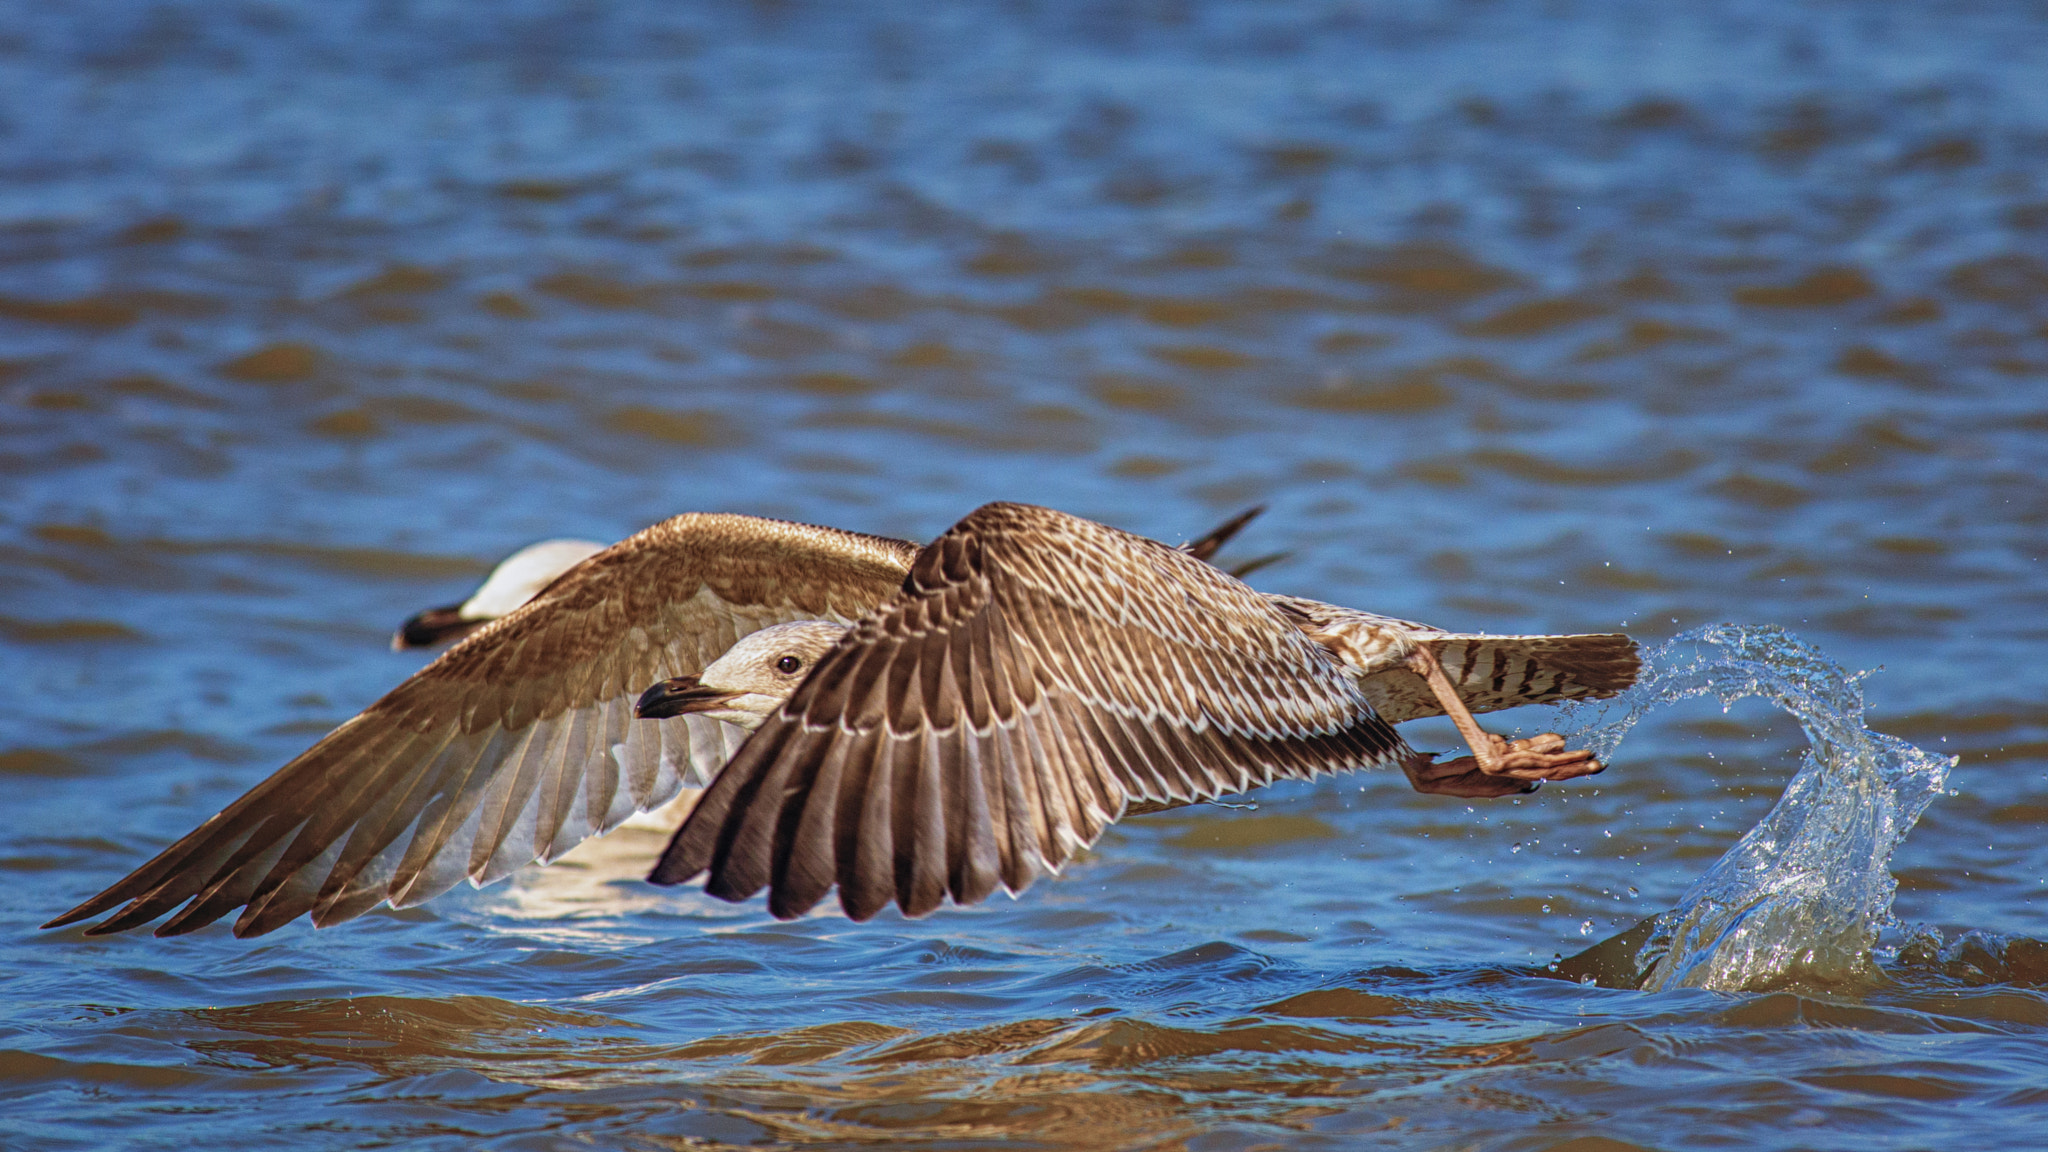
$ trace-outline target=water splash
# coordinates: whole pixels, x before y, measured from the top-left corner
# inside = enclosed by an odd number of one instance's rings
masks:
[[[1635,686],[1612,700],[1566,707],[1558,731],[1607,760],[1631,728],[1651,711],[1686,699],[1712,694],[1727,708],[1745,697],[1764,697],[1800,721],[1810,743],[1798,771],[1773,809],[1696,882],[1674,908],[1569,961],[1607,983],[1619,971],[1644,990],[1690,987],[1733,991],[1761,987],[1794,973],[1844,979],[1868,971],[1879,932],[1890,924],[1895,884],[1888,861],[1929,802],[1942,790],[1954,760],[1865,727],[1860,679],[1780,627],[1719,624],[1688,631],[1644,655],[1644,670]]]

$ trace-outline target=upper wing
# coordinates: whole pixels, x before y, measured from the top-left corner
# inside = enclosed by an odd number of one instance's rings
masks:
[[[53,928],[128,905],[89,931],[110,933],[143,924],[190,900],[157,934],[190,932],[241,906],[236,935],[261,935],[308,911],[321,926],[349,919],[387,900],[397,907],[421,902],[464,878],[488,883],[535,859],[546,860],[714,775],[746,733],[703,717],[634,721],[633,700],[649,683],[699,672],[743,635],[778,622],[816,618],[854,620],[898,589],[918,547],[911,543],[745,516],[686,513],[649,528],[573,567],[535,599],[471,635],[125,879],[50,923]]]
[[[930,912],[949,894],[961,905],[981,900],[999,884],[1014,893],[1061,865],[1137,800],[1191,802],[1274,781],[1395,761],[1412,753],[1372,710],[1338,663],[1253,590],[1185,553],[1072,516],[1024,505],[992,504],[979,509],[922,551],[900,593],[857,624],[715,780],[672,842],[650,879],[676,884],[709,870],[708,892],[737,901],[770,886],[770,910],[778,917],[800,916],[837,883],[848,916],[865,920],[894,899],[909,916]]]
[[[1636,643],[1625,634],[1539,635],[1495,635],[1445,632],[1417,625],[1414,639],[1433,648],[1448,678],[1472,712],[1483,713],[1528,704],[1609,697],[1633,685],[1641,665]],[[1400,666],[1369,675],[1360,685],[1378,712],[1391,724],[1444,713],[1421,676]]]

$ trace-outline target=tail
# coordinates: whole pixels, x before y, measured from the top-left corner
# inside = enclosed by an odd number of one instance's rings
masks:
[[[1433,649],[1451,682],[1473,713],[1484,713],[1522,705],[1610,697],[1632,686],[1641,668],[1636,642],[1622,634],[1503,636],[1480,634],[1426,633],[1416,638]],[[1376,711],[1390,724],[1444,713],[1420,675],[1398,666],[1367,678],[1361,685]]]

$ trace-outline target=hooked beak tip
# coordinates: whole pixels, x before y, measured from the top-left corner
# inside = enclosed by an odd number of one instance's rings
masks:
[[[645,691],[637,700],[635,712],[639,718],[668,718],[695,712],[709,711],[734,698],[737,694],[706,687],[695,676],[682,676],[659,682]]]

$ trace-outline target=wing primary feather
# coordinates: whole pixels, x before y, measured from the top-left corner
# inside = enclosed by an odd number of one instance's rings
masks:
[[[995,823],[989,802],[988,765],[982,753],[983,738],[962,725],[954,730],[955,749],[960,759],[956,786],[951,796],[954,806],[946,815],[949,838],[949,871],[948,886],[956,904],[964,906],[980,902],[993,892],[1001,880],[1000,854],[995,833]]]
[[[338,863],[345,846],[343,833],[365,816],[357,808],[363,793],[359,790],[352,796],[335,799],[309,815],[286,848],[263,873],[246,866],[258,880],[254,885],[236,885],[237,903],[247,904],[234,929],[239,937],[265,934],[315,907],[325,880]],[[375,767],[386,768],[412,748],[401,746]],[[237,905],[224,903],[198,923],[203,923]],[[445,746],[451,733],[439,732],[438,746]],[[230,889],[223,888],[212,900],[220,901]],[[186,913],[163,926],[172,929]],[[431,736],[423,735],[421,742],[432,742]],[[197,909],[188,908],[187,913],[201,914]]]
[[[847,777],[852,741],[835,741],[826,746],[808,790],[789,806],[801,813],[794,825],[778,831],[768,910],[778,919],[793,919],[811,910],[834,885],[837,874],[836,826],[843,782]]]
[[[449,741],[432,759],[421,762],[385,789],[354,823],[318,898],[324,904],[345,888],[356,888],[360,874],[373,861],[386,855],[405,829],[412,826],[435,792],[460,790],[480,759],[502,735],[500,729],[485,733],[470,734],[452,733]]]
[[[747,782],[749,794],[738,808],[738,819],[729,836],[720,838],[705,891],[719,898],[735,902],[748,899],[771,881],[774,836],[791,793],[785,785],[800,768],[812,764],[821,749],[817,733],[805,731],[787,743],[772,760],[763,758],[755,778]]]
[[[111,917],[84,929],[84,934],[90,936],[119,932],[145,924],[175,907],[191,896],[194,892],[161,884],[155,888],[138,893]],[[208,876],[216,874],[219,863],[233,854],[252,837],[264,834],[267,821],[257,820],[237,835],[225,837],[215,842],[206,856],[200,857],[193,872]]]
[[[1004,880],[1012,892],[1020,892],[1032,882],[1044,857],[1050,830],[1029,748],[1020,737],[1017,724],[1021,709],[1008,659],[1014,653],[995,613],[978,613],[973,624],[987,631],[989,668],[988,689],[994,722],[995,748],[1003,782],[1003,804],[1008,827],[1008,850],[1005,855]]]
[[[269,847],[240,867],[222,873],[209,889],[199,894],[179,914],[157,928],[154,934],[161,938],[187,934],[213,922],[229,911],[246,904],[257,883],[288,847],[287,838],[293,830],[288,830],[284,835],[271,838]],[[244,935],[238,922],[236,936]]]
[[[737,823],[729,818],[733,812],[743,812],[755,794],[763,768],[782,753],[801,730],[786,724],[775,724],[760,734],[763,740],[750,740],[712,783],[673,838],[648,878],[653,883],[666,885],[681,884],[708,870],[723,851],[723,844],[737,829]]]
[[[311,809],[327,798],[332,784],[341,771],[360,757],[373,760],[394,744],[402,745],[412,738],[411,732],[389,729],[371,732],[367,745],[352,747],[347,740],[325,741],[310,752],[305,768],[319,772],[314,783],[291,792],[283,803],[271,808],[247,838],[210,869],[183,868],[167,877],[152,894],[149,906],[164,910],[194,895],[216,910],[206,919],[189,918],[181,931],[195,930],[240,904],[256,892],[269,869],[284,856],[292,844],[285,839],[305,829]],[[222,891],[236,895],[235,902],[220,904]],[[325,748],[325,756],[313,756]]]
[[[350,786],[339,795],[327,798],[312,810],[291,843],[248,895],[250,904],[268,904],[291,880],[318,858],[327,855],[329,868],[339,861],[342,833],[365,817],[363,800],[369,797],[373,809],[378,794],[392,789],[391,766],[431,764],[455,734],[446,727],[424,732],[404,732],[405,740],[390,748],[378,747],[363,753]],[[299,912],[311,909],[311,893]]]
[[[1026,781],[1030,771],[1018,752],[1016,733],[1010,725],[999,725],[992,729],[986,748],[994,754],[989,758],[996,770],[1000,788],[992,791],[992,797],[1000,795],[1004,822],[999,826],[1002,835],[1001,876],[1005,888],[1014,895],[1027,889],[1039,871],[1038,862],[1041,856],[1033,798]]]
[[[238,939],[263,935],[282,927],[315,907],[324,877],[330,873],[342,846],[339,840],[330,836],[325,847],[319,855],[289,873],[283,881],[265,893],[249,899],[234,927]]]
[[[861,922],[873,917],[896,896],[893,800],[896,796],[891,750],[886,742],[863,741],[863,755],[872,765],[864,781],[857,827],[853,834],[852,868],[840,874],[840,899],[842,908],[851,921]],[[870,732],[870,741],[878,740]]]
[[[337,743],[364,737],[364,717],[357,717],[329,735],[213,817],[113,885],[44,925],[45,929],[64,926],[127,904],[120,918],[125,927],[134,927],[148,920],[135,921],[131,916],[144,900],[160,913],[212,884],[224,862],[240,853],[267,828],[271,835],[285,835],[298,821],[281,826],[270,818],[278,811],[269,806],[273,797],[283,797],[286,808],[295,806],[294,795],[323,792],[337,770],[333,753]],[[103,923],[88,933],[99,934],[122,929],[106,929]],[[252,852],[268,845],[259,843]]]
[[[906,771],[914,777],[916,797],[908,901],[899,891],[899,905],[907,916],[916,917],[928,914],[942,903],[948,890],[951,831],[947,824],[948,786],[939,739],[928,731],[921,731],[901,749]]]
[[[1048,712],[1054,733],[1065,750],[1066,758],[1098,825],[1105,825],[1119,819],[1125,805],[1125,791],[1115,778],[1100,751],[1093,743],[1092,731],[1086,719],[1089,709],[1083,704],[1055,696]]]
[[[445,837],[436,851],[415,837],[402,861],[403,868],[387,888],[387,900],[394,909],[415,906],[447,890],[471,875],[468,846],[475,843],[482,818],[481,806],[473,804],[459,805],[447,802],[456,798],[441,797],[436,799],[422,815],[422,825],[431,817],[458,813],[463,816],[459,823],[443,823]]]
[[[536,732],[530,728],[517,734],[493,727],[470,760],[452,763],[446,777],[439,782],[421,781],[422,788],[407,796],[404,804],[394,807],[376,839],[391,835],[393,844],[410,829],[411,833],[386,888],[395,906],[410,892],[430,863],[446,852],[459,851],[467,861],[468,842],[457,840],[462,830],[481,824],[480,808],[501,775],[496,769],[508,761],[516,763]],[[369,840],[360,850],[370,856],[381,855],[386,847]]]
[[[1057,873],[1064,864],[1078,836],[1073,826],[1073,799],[1066,787],[1066,765],[1057,763],[1038,731],[1037,709],[1027,710],[1019,708],[1011,738],[1011,746],[1018,751],[1020,773],[1038,817],[1034,831],[1039,854],[1050,871]]]
[[[639,805],[625,776],[624,768],[612,751],[623,738],[628,725],[633,722],[632,709],[621,699],[615,697],[599,707],[599,724],[589,762],[586,807],[592,814],[596,832],[601,834],[616,827],[639,810]]]
[[[561,734],[562,724],[538,720],[523,728],[524,737],[488,782],[479,808],[476,838],[471,844],[466,871],[471,875],[480,874],[489,867],[491,858],[516,828],[544,772],[552,748]]]
[[[774,877],[774,853],[785,820],[802,813],[788,811],[817,771],[817,762],[829,744],[808,729],[765,766],[752,796],[739,813],[739,824],[713,861],[710,881],[704,889],[721,900],[746,900],[767,886]]]
[[[865,842],[869,794],[878,771],[886,773],[886,765],[877,765],[877,741],[869,740],[860,742],[842,741],[847,747],[839,790],[831,816],[831,846],[833,854],[833,874],[839,886],[842,908],[869,908],[868,916],[885,906],[893,891],[876,893],[867,888],[875,879],[862,870],[872,866],[867,862]],[[862,888],[857,896],[850,897],[849,892],[856,887]]]
[[[596,755],[598,723],[595,706],[585,706],[565,713],[566,727],[552,763],[545,767],[554,780],[542,792],[546,805],[535,827],[533,858],[547,863],[588,836],[593,827],[587,788],[596,788],[609,758]],[[607,789],[599,812],[609,807],[610,795]],[[507,862],[515,869],[527,861]]]

